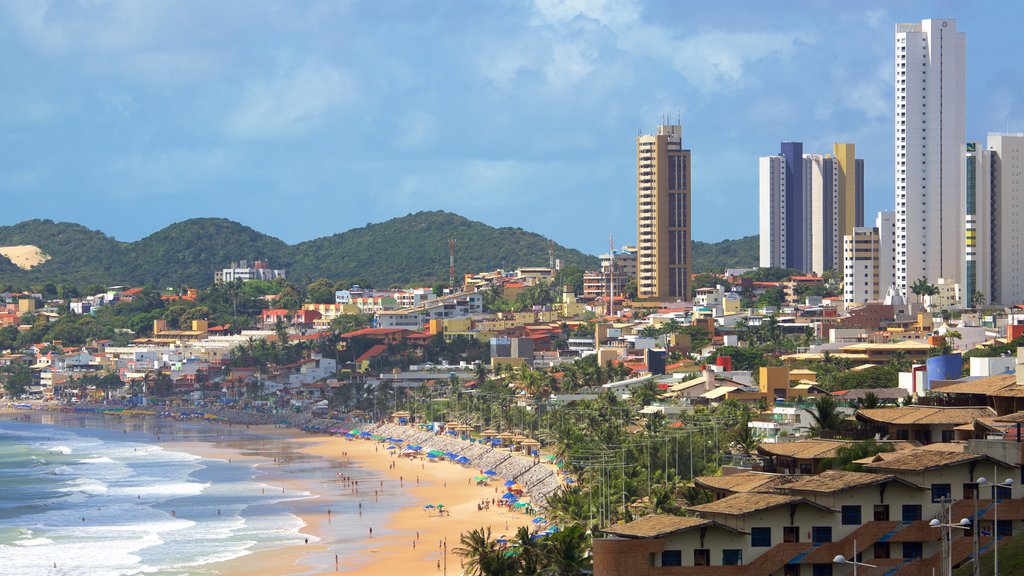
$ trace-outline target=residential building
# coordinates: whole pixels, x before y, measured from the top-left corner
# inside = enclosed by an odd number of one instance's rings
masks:
[[[779,155],[763,157],[759,160],[760,236],[760,266],[794,268],[819,274],[841,266],[843,235],[852,233],[854,227],[863,226],[863,161],[855,157],[855,145],[851,143],[834,143],[833,154],[804,154],[802,142],[782,142]]]
[[[892,284],[892,266],[894,251],[895,214],[891,211],[882,211],[877,214],[874,228],[856,227],[851,234],[844,235],[843,258],[843,272],[844,302],[847,306],[882,301],[888,289]]]
[[[1011,305],[1024,302],[1024,246],[1022,237],[1024,210],[1024,134],[988,134],[987,149],[976,143],[966,143],[963,158],[963,182],[964,240],[961,300],[964,306],[973,307],[975,298],[986,303]]]
[[[659,125],[657,134],[638,136],[637,141],[638,264],[638,298],[654,300],[687,300],[690,292],[691,246],[691,152],[682,148],[681,125]]]
[[[214,281],[216,284],[227,283],[238,281],[262,280],[267,281],[286,277],[286,271],[282,269],[280,270],[271,269],[266,260],[256,260],[251,262],[244,260],[239,261],[232,261],[230,266],[214,273]]]
[[[957,31],[955,19],[927,19],[917,23],[897,24],[895,34],[895,188],[896,232],[895,285],[902,298],[907,301],[910,286],[921,277],[933,282],[938,278],[959,278],[964,219],[960,203],[962,148],[965,141],[966,61],[966,34]]]
[[[431,320],[445,319],[464,318],[483,313],[483,295],[477,292],[469,293],[464,292],[440,297],[427,301],[416,307],[399,310],[381,310],[376,313],[376,325],[381,328],[405,328],[413,330],[419,330]]]
[[[393,296],[397,303],[398,307],[405,308],[417,306],[424,302],[436,298],[432,288],[427,287],[425,288],[415,288],[404,290],[398,290],[394,292]]]

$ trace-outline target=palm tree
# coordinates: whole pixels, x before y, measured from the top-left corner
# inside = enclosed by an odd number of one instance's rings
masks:
[[[937,288],[930,284],[926,278],[921,277],[911,285],[911,292],[917,296],[919,303],[922,301],[922,296],[929,296],[937,293]]]
[[[589,536],[582,525],[574,524],[547,537],[544,542],[544,551],[545,567],[542,573],[551,576],[576,576],[582,572],[592,568],[592,561],[586,554],[589,547]]]
[[[490,527],[475,529],[460,535],[460,546],[452,551],[465,559],[465,573],[469,576],[496,576],[500,574],[511,574],[511,570],[504,569],[509,562],[501,563],[505,557],[492,536]]]
[[[757,447],[761,441],[754,435],[749,423],[751,419],[750,409],[745,406],[740,420],[733,432],[732,444],[745,455],[750,455]]]
[[[838,405],[835,399],[830,395],[825,394],[815,398],[813,409],[811,415],[815,422],[811,427],[811,431],[815,436],[819,436],[823,433],[839,434],[841,428],[844,418],[838,409]]]
[[[976,289],[971,295],[971,302],[970,307],[975,309],[982,308],[987,304],[986,295],[981,291]]]
[[[541,573],[543,562],[543,549],[540,540],[536,539],[537,534],[536,530],[532,531],[526,526],[522,526],[518,528],[514,539],[509,543],[517,550],[518,570],[517,574],[521,574],[524,576],[535,576]]]
[[[859,409],[873,409],[879,407],[880,403],[877,395],[871,392],[867,392],[863,397],[858,400],[858,405]]]
[[[945,338],[947,342],[949,342],[951,350],[956,348],[956,342],[962,339],[962,335],[959,331],[955,330],[947,330],[945,334]]]

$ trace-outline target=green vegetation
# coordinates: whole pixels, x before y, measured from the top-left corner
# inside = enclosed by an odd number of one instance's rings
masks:
[[[895,450],[891,444],[885,443],[878,443],[873,439],[869,439],[864,441],[854,443],[850,445],[838,448],[836,457],[830,459],[826,459],[823,463],[823,467],[827,469],[840,470],[855,472],[863,471],[863,466],[855,462],[858,460],[877,455],[878,453],[891,452]]]
[[[709,272],[720,273],[729,268],[752,268],[758,266],[759,258],[759,238],[756,234],[736,239],[729,239],[714,243],[694,241],[692,246],[693,266],[693,272],[698,273]]]
[[[236,222],[217,218],[199,218],[173,224],[136,242],[126,243],[76,224],[34,220],[0,228],[0,245],[32,244],[43,250],[52,259],[29,270],[22,270],[0,257],[0,284],[19,286],[68,283],[74,284],[182,286],[205,287],[212,283],[214,271],[236,260],[266,259],[272,267],[286,269],[289,277],[308,283],[317,278],[363,280],[366,284],[381,286],[416,284],[431,285],[448,279],[448,239],[455,239],[457,273],[474,272],[521,266],[547,266],[549,240],[518,228],[496,228],[446,212],[422,212],[291,246]],[[554,254],[566,267],[597,268],[597,258],[555,244]],[[567,276],[566,280],[576,284],[576,278]]]
[[[1002,575],[1024,574],[1024,533],[1019,533],[1009,538],[1002,538],[999,542],[999,570]],[[988,551],[981,555],[980,574],[994,574],[994,551],[990,546]],[[954,571],[954,576],[972,576],[974,569],[973,564],[968,562]]]

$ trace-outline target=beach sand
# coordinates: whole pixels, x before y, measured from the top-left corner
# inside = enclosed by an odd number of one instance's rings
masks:
[[[300,452],[336,461],[344,461],[343,452],[354,464],[393,480],[402,479],[402,490],[411,496],[412,504],[390,515],[384,526],[374,526],[374,537],[369,537],[369,525],[365,524],[366,536],[359,552],[339,555],[337,570],[334,565],[332,548],[339,523],[362,523],[364,519],[334,512],[328,517],[327,510],[346,487],[310,483],[284,476],[288,464],[275,464],[264,457],[246,456],[239,450],[196,443],[167,443],[167,447],[206,457],[239,459],[252,458],[259,469],[278,466],[283,468],[263,481],[292,490],[307,491],[318,496],[314,511],[308,507],[295,513],[308,525],[301,531],[319,538],[319,542],[261,551],[211,567],[228,576],[253,574],[278,575],[321,574],[385,575],[462,574],[461,558],[452,551],[459,546],[460,535],[473,529],[490,527],[494,538],[504,534],[511,538],[519,526],[532,526],[530,516],[494,506],[487,510],[477,510],[477,503],[484,499],[498,498],[505,491],[500,480],[490,482],[491,486],[479,487],[471,479],[481,471],[447,462],[432,462],[392,457],[379,443],[335,437],[309,436],[292,430],[253,428],[253,432],[266,432],[283,439]],[[423,509],[424,505],[443,503],[448,511],[447,516]],[[373,506],[373,486],[360,486],[360,492],[367,492],[366,508]]]

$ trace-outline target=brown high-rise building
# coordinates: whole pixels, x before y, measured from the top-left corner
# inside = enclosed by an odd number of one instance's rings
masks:
[[[681,125],[660,125],[656,135],[642,135],[637,138],[638,266],[637,278],[639,299],[652,300],[688,300],[690,293],[691,247],[690,206],[691,202],[690,151],[681,147]]]

